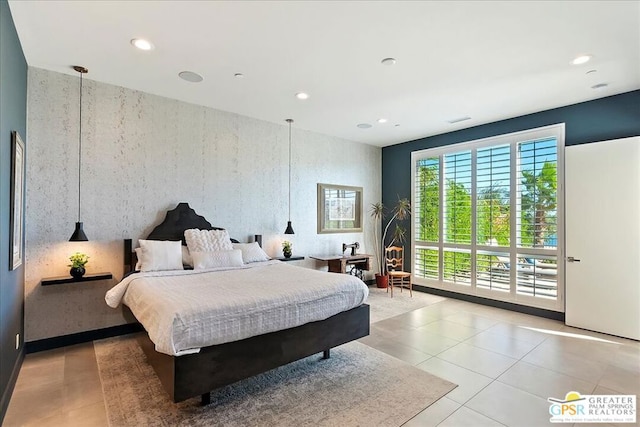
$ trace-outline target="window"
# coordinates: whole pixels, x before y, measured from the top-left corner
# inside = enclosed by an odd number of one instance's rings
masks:
[[[412,162],[414,169],[413,192],[413,215],[414,227],[412,238],[414,283],[562,311],[562,268],[558,268],[562,239],[562,195],[559,191],[564,143],[564,124],[449,146],[412,153]]]

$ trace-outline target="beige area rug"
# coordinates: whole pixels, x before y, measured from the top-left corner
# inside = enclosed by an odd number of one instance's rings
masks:
[[[455,385],[358,342],[351,342],[332,350],[330,359],[322,361],[320,353],[212,392],[210,405],[202,408],[198,397],[175,405],[168,397],[151,366],[147,364],[134,335],[95,341],[95,350],[103,388],[110,426],[341,426],[399,426],[452,390]]]
[[[392,317],[439,302],[444,301],[445,298],[430,294],[414,291],[411,298],[408,289],[404,289],[401,293],[399,289],[394,288],[394,296],[392,299],[386,289],[378,288],[374,286],[369,286],[369,296],[366,303],[370,305],[370,321],[373,323]]]

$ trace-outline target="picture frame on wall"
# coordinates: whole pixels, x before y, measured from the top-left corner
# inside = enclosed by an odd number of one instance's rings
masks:
[[[362,214],[363,208],[362,187],[325,184],[318,183],[317,187],[318,195],[318,234],[357,232],[362,232]]]
[[[22,265],[24,252],[23,241],[24,217],[23,213],[25,186],[24,178],[25,174],[25,145],[17,131],[12,131],[12,152],[11,175],[10,204],[10,251],[9,269],[14,270]]]

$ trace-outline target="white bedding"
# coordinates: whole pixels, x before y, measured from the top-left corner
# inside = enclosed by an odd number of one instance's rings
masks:
[[[146,329],[158,352],[174,355],[196,353],[202,347],[234,341],[325,319],[343,311],[356,307],[364,303],[368,295],[368,288],[360,279],[346,274],[330,273],[299,267],[279,261],[266,261],[229,269],[167,271],[136,273],[127,277],[106,293],[105,299],[108,305],[115,308],[121,303],[126,304]]]

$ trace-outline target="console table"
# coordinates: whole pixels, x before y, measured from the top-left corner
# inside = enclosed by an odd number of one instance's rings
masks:
[[[329,272],[343,273],[347,273],[355,275],[361,279],[363,279],[363,270],[370,270],[371,266],[371,261],[372,255],[366,254],[357,254],[355,255],[344,255],[322,256],[311,256],[310,258],[321,261],[327,262]]]

